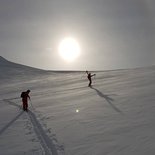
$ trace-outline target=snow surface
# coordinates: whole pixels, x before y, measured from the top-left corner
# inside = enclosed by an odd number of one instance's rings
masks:
[[[1,56],[0,61],[0,83],[1,87],[0,92],[0,155],[147,155],[155,155],[155,95],[155,67],[140,68],[134,69],[96,72],[97,76],[93,80],[93,87],[91,88],[87,87],[88,83],[84,72],[53,72],[38,70],[34,68],[24,67],[23,66],[6,61]],[[29,112],[22,112],[21,105],[20,93],[26,89],[31,89],[31,100],[29,103]]]

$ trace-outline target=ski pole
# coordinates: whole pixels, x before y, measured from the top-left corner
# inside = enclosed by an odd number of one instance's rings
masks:
[[[94,84],[96,80],[96,74],[94,74]]]
[[[30,99],[30,103],[33,110],[35,110],[32,104],[32,103]]]

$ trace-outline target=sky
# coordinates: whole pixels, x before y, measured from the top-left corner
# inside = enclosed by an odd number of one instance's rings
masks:
[[[0,55],[11,61],[34,67],[50,70],[103,70],[127,68],[155,65],[155,48],[154,44],[155,36],[155,0],[75,0],[0,0]],[[63,60],[59,53],[59,47],[62,40],[68,37],[74,38],[77,41],[80,48],[80,55],[73,61],[70,62]]]

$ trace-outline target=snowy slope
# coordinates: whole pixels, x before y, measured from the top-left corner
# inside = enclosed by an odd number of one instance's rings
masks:
[[[41,71],[38,75],[38,70],[33,69],[32,74],[29,70],[29,79],[24,78],[25,70],[21,69],[19,64],[18,68],[22,74],[10,76],[10,72],[5,72],[5,79],[1,77],[2,88],[0,91],[0,103],[1,107],[0,112],[0,152],[4,155],[29,155],[33,154],[40,155],[46,154],[47,155],[115,155],[155,155],[155,122],[155,94],[155,66],[151,67],[134,69],[97,72],[97,76],[93,81],[93,87],[91,88],[87,87],[88,82],[84,72],[51,72]],[[27,89],[31,89],[31,101],[29,105],[30,111],[27,113],[22,111],[21,108],[20,92]],[[6,71],[4,66],[1,65],[0,69]],[[14,69],[14,66],[10,65],[10,69]]]
[[[30,79],[34,76],[39,75],[37,76],[41,75],[40,76],[44,73],[45,73],[45,71],[40,69],[35,69],[37,68],[30,67],[23,65],[11,62],[0,56],[0,74],[1,72],[0,77],[1,80],[0,83],[4,83],[4,81],[6,81],[10,82],[15,79],[17,79],[17,80],[21,78],[22,78],[22,80],[26,79]],[[48,73],[46,70],[46,74]]]

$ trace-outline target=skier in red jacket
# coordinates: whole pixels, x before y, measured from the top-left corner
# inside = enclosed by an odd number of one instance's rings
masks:
[[[30,101],[30,95],[29,97],[30,90],[25,91],[27,92],[22,92],[21,95],[23,106],[23,110],[26,111],[28,110],[28,98]]]
[[[91,77],[95,76],[97,74],[92,74],[87,71],[86,70],[88,81],[89,79],[89,83],[88,86],[91,87],[92,81]]]

